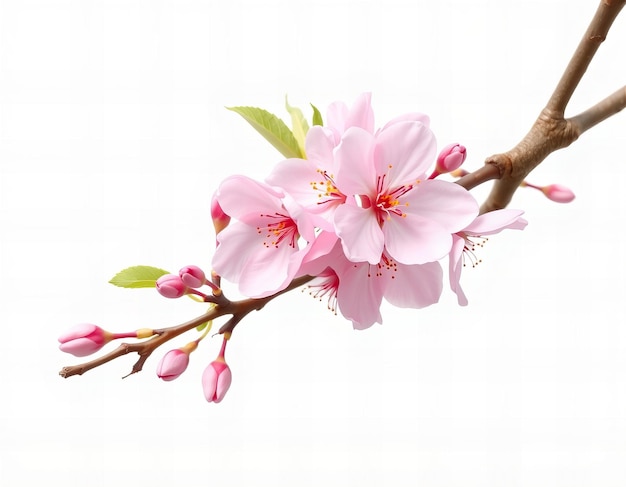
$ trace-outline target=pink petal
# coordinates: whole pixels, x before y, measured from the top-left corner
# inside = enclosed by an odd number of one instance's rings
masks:
[[[456,293],[459,306],[465,306],[469,303],[460,285],[460,280],[462,268],[462,261],[463,251],[465,244],[465,240],[462,238],[455,235],[453,237],[453,245],[449,257],[449,278],[451,290]]]
[[[457,184],[445,181],[433,180],[427,180],[420,183],[402,197],[401,202],[409,205],[403,210],[408,214],[416,214],[436,222],[450,233],[455,233],[464,228],[473,221],[478,213],[478,204],[472,195],[466,190]]]
[[[428,127],[418,122],[400,122],[391,125],[377,135],[374,157],[376,172],[379,176],[386,175],[385,188],[392,188],[415,183],[435,161],[436,153],[436,144],[434,136]]]
[[[385,281],[370,273],[371,265],[364,263],[350,265],[344,270],[338,273],[340,281],[337,296],[339,308],[343,316],[352,321],[355,329],[367,329],[375,323],[382,323],[382,317],[380,311]]]
[[[515,229],[521,229],[525,227],[527,222],[523,219],[518,218],[525,212],[520,210],[510,209],[496,210],[480,215],[472,222],[468,226],[463,229],[463,232],[472,235],[489,235],[497,233],[504,229],[511,228],[512,225],[516,227]]]
[[[309,251],[303,260],[300,268],[297,273],[297,276],[307,275],[316,276],[326,268],[330,266],[334,268],[340,259],[346,260],[341,245],[339,244],[337,235],[332,232],[322,231],[312,243]]]
[[[300,263],[292,264],[291,257],[295,250],[287,245],[281,245],[277,248],[261,248],[254,252],[250,253],[245,265],[245,271],[241,275],[238,282],[240,292],[249,297],[254,298],[259,298],[271,295],[285,288],[291,281]]]
[[[405,308],[422,308],[438,302],[442,291],[443,283],[442,278],[443,272],[441,266],[438,262],[433,262],[422,265],[399,265],[397,271],[387,285],[384,296],[387,301],[393,305]]]
[[[270,185],[275,186],[280,188],[291,195],[299,204],[306,207],[311,206],[315,207],[317,205],[319,192],[312,190],[311,183],[319,180],[320,178],[316,165],[309,161],[300,159],[288,159],[280,162],[276,165],[265,181]]]
[[[344,204],[336,209],[334,220],[337,236],[341,239],[344,252],[349,261],[358,262],[366,261],[372,264],[378,264],[381,257],[384,245],[384,238],[383,233],[379,226],[373,208],[365,209],[355,206]]]
[[[335,180],[338,188],[345,195],[365,194],[369,196],[375,196],[376,186],[376,175],[373,163],[373,155],[375,139],[372,135],[360,128],[353,127],[346,131],[335,153],[335,158],[338,168]]]
[[[222,277],[232,282],[238,282],[241,275],[246,266],[249,254],[255,251],[254,243],[263,246],[259,236],[254,228],[239,222],[234,222],[216,236],[219,243],[214,254],[212,262],[212,268]]]
[[[337,145],[346,128],[345,122],[348,115],[348,107],[344,102],[338,101],[330,104],[327,109],[326,126],[332,131],[336,138],[335,142]]]
[[[256,181],[245,176],[230,176],[221,183],[216,196],[218,203],[226,214],[230,216],[243,221],[247,219],[250,214],[257,215],[261,213],[273,214],[281,211],[282,207],[280,199],[283,195],[283,193],[263,183]]]
[[[359,127],[372,134],[374,130],[374,114],[371,105],[371,93],[361,93],[349,111],[345,120],[345,128],[354,127]]]
[[[218,375],[217,372],[213,366],[213,363],[210,363],[205,369],[202,376],[202,382],[203,392],[205,397],[208,402],[213,402],[217,386]]]
[[[406,122],[410,121],[422,123],[424,126],[429,127],[430,125],[430,118],[426,114],[415,112],[401,115],[396,117],[391,120],[384,126],[379,131],[387,129],[391,125],[401,122]]]
[[[422,264],[438,260],[443,257],[449,252],[452,242],[451,234],[437,222],[424,218],[420,215],[407,213],[406,218],[392,216],[383,223],[384,242],[390,256],[398,262],[407,265]]]
[[[229,388],[231,384],[232,380],[232,373],[228,365],[225,369],[220,372],[217,378],[217,382],[215,394],[214,398],[214,402],[217,403],[221,402]]]
[[[305,146],[306,157],[310,161],[315,161],[318,166],[325,170],[332,171],[334,158],[333,151],[335,146],[334,137],[331,131],[327,128],[320,126],[312,126],[306,135]]]

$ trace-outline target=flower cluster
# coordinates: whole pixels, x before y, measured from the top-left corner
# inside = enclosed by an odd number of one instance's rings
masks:
[[[269,296],[286,288],[296,277],[308,275],[314,278],[309,285],[313,296],[327,299],[330,310],[337,309],[360,330],[382,322],[380,308],[383,298],[398,307],[421,308],[438,302],[443,288],[442,259],[448,259],[450,287],[458,296],[460,305],[467,302],[459,284],[460,272],[465,255],[473,254],[475,238],[509,228],[522,229],[526,223],[518,210],[501,210],[478,216],[478,203],[467,190],[453,182],[435,179],[440,175],[457,169],[465,161],[466,149],[458,144],[449,144],[437,157],[436,143],[426,114],[408,113],[393,119],[380,128],[375,127],[370,94],[361,94],[352,107],[338,101],[329,107],[326,126],[314,125],[305,135],[303,157],[292,157],[279,162],[263,182],[240,175],[230,177],[221,183],[213,201],[212,210],[217,234],[217,246],[212,265],[215,273],[236,284],[244,295],[257,298]]]

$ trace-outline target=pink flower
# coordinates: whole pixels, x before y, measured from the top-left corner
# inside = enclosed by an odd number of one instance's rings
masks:
[[[231,370],[225,361],[224,354],[227,341],[229,337],[225,337],[222,346],[220,353],[216,360],[209,364],[203,373],[202,380],[203,391],[207,401],[218,403],[222,401],[231,384],[232,378]]]
[[[351,320],[355,329],[367,329],[375,323],[382,323],[380,308],[383,298],[395,306],[410,308],[422,308],[438,302],[442,289],[442,270],[439,262],[432,262],[420,265],[404,265],[393,260],[385,251],[377,264],[373,265],[366,262],[355,263],[347,260],[335,235],[322,233],[314,245],[308,257],[314,255],[320,256],[303,264],[301,273],[317,276],[309,285],[310,292],[315,298],[327,298],[329,310],[335,311],[337,307],[345,318]],[[317,241],[326,248],[332,237],[336,242],[331,251],[325,254],[317,251]]]
[[[212,262],[214,270],[223,277],[238,284],[241,292],[247,296],[256,298],[270,295],[283,289],[291,282],[308,250],[307,246],[300,248],[300,237],[309,242],[314,239],[314,227],[302,212],[299,206],[288,199],[282,200],[283,194],[264,184],[243,176],[233,176],[225,180],[220,186],[217,198],[221,206],[227,214],[238,220],[219,233],[217,238],[219,243]]]
[[[62,344],[58,347],[64,352],[72,354],[78,357],[86,356],[96,352],[100,349],[113,338],[112,334],[93,324],[81,324],[74,327],[59,337],[58,341]]]
[[[189,354],[184,349],[181,348],[177,349],[171,350],[164,355],[157,366],[157,375],[165,381],[171,381],[177,378],[187,369],[189,362]]]
[[[307,134],[305,144],[306,159],[288,159],[278,163],[266,180],[267,183],[282,189],[310,214],[313,222],[317,227],[326,230],[333,230],[333,216],[337,207],[345,203],[350,195],[343,193],[337,186],[334,179],[339,167],[334,154],[335,149],[340,143],[345,132],[352,127],[357,127],[374,135],[374,116],[371,106],[371,93],[362,93],[350,109],[344,102],[334,102],[328,109],[326,127],[316,126],[312,127]],[[384,126],[382,131],[399,122],[419,122],[427,127],[430,119],[422,113],[408,113],[393,119]]]
[[[182,297],[187,293],[188,289],[179,275],[167,274],[158,278],[156,282],[156,290],[163,296],[167,298],[173,299]]]
[[[354,195],[356,204],[344,204],[337,207],[334,216],[335,231],[341,239],[345,255],[353,262],[366,261],[373,265],[380,263],[385,247],[391,259],[407,265],[437,261],[449,252],[452,244],[452,234],[465,227],[478,213],[478,205],[469,192],[454,183],[425,179],[425,171],[435,158],[435,141],[432,132],[420,122],[396,122],[374,135],[355,127],[347,130],[334,154],[338,168],[335,180],[337,188],[345,195]]]
[[[460,285],[461,270],[464,265],[465,256],[476,265],[476,257],[474,253],[477,246],[484,245],[484,236],[498,233],[505,229],[516,229],[521,230],[526,227],[527,221],[521,217],[523,210],[503,209],[493,211],[479,216],[464,229],[453,236],[453,245],[449,257],[449,275],[451,290],[456,293],[459,305],[466,306],[468,301]]]

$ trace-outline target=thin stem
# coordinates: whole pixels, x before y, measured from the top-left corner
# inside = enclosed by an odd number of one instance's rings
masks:
[[[267,297],[258,299],[248,299],[232,302],[223,297],[224,301],[223,305],[218,304],[209,309],[206,313],[191,320],[176,326],[154,330],[155,336],[145,341],[137,343],[121,343],[118,348],[104,355],[86,363],[63,367],[59,374],[65,378],[75,375],[81,375],[90,370],[129,353],[137,353],[139,358],[127,376],[141,371],[145,362],[155,349],[170,340],[204,323],[225,315],[233,315],[230,321],[219,330],[219,334],[231,333],[238,322],[249,313],[254,310],[260,310],[271,300],[310,281],[312,276],[305,276],[294,279],[284,290]]]
[[[575,116],[570,119],[571,123],[576,126],[581,133],[585,131],[620,111],[626,107],[626,86],[624,86],[595,105],[587,110]]]
[[[602,0],[589,26],[566,68],[546,107],[551,112],[557,117],[563,117],[567,105],[600,45],[604,41],[613,22],[626,2],[622,0]]]

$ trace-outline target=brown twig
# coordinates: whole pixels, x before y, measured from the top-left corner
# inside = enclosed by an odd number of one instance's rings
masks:
[[[496,167],[497,175],[493,178],[493,171],[482,168],[471,175],[466,176],[458,182],[468,189],[489,179],[497,179],[488,198],[481,207],[481,213],[505,207],[510,201],[514,193],[526,176],[552,152],[568,146],[580,136],[584,131],[626,107],[626,88],[622,88],[588,110],[570,119],[564,118],[564,112],[569,101],[601,43],[605,40],[611,25],[625,4],[626,0],[602,0],[592,20],[547,104],[526,136],[511,150],[487,158],[484,164]]]
[[[304,276],[295,279],[283,290],[273,295],[264,298],[243,300],[231,302],[224,298],[223,304],[214,306],[206,313],[189,321],[176,326],[154,330],[155,336],[142,342],[134,343],[122,343],[114,350],[102,356],[88,362],[72,366],[63,367],[59,373],[63,378],[79,375],[129,353],[137,353],[140,357],[133,366],[131,371],[127,376],[141,371],[145,362],[155,349],[172,339],[202,324],[225,315],[232,315],[232,317],[225,325],[221,327],[218,333],[232,332],[241,319],[254,310],[260,310],[271,300],[286,292],[301,286],[313,278],[309,276]]]

